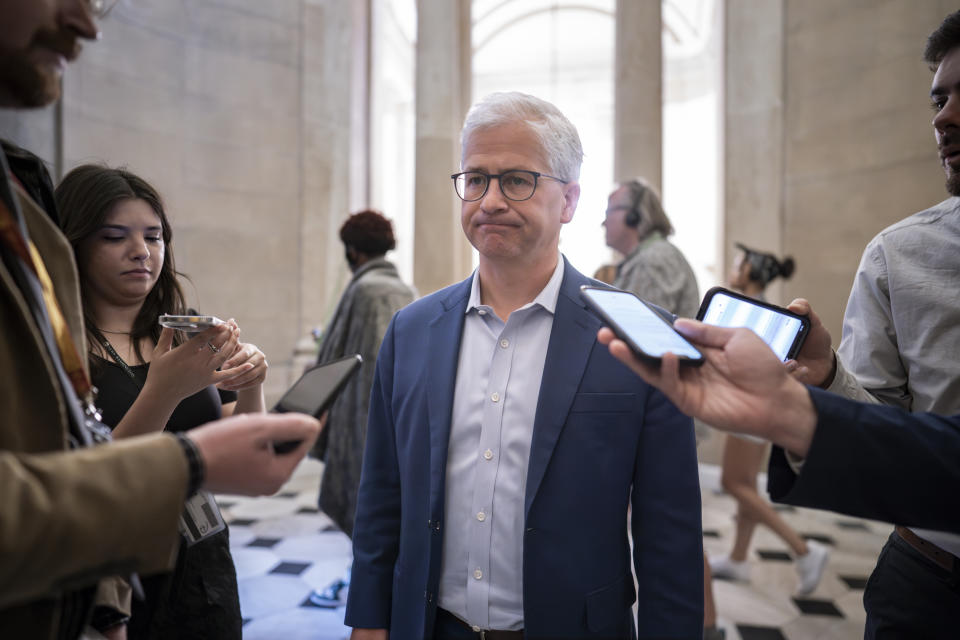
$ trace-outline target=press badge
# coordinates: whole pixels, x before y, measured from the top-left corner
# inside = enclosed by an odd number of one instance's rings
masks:
[[[192,496],[185,504],[185,508],[181,515],[179,523],[179,530],[189,546],[210,537],[226,528],[225,523],[212,493],[202,490]]]

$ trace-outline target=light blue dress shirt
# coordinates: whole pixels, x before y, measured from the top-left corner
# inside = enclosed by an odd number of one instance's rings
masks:
[[[445,524],[438,605],[480,629],[517,630],[523,628],[523,539],[525,490],[535,414],[556,305],[563,276],[564,261],[558,256],[558,263],[548,283],[534,300],[512,313],[504,324],[490,306],[481,304],[478,272],[474,272],[461,341],[446,470]]]

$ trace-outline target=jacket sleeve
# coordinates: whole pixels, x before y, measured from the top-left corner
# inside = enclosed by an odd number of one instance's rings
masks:
[[[700,490],[692,420],[680,413],[659,391],[651,390],[648,396],[642,429],[642,439],[635,468],[632,498],[632,525],[635,569],[638,580],[638,636],[662,638],[700,638],[702,634],[703,608],[703,568]]]
[[[178,541],[177,524],[186,492],[187,464],[180,445],[169,435],[154,434],[82,450],[27,455],[0,451],[0,608],[96,583],[100,577],[138,572],[147,574],[170,569]]]
[[[798,476],[788,465],[782,449],[776,447],[771,455],[768,478],[768,489],[772,499],[795,505],[830,510],[854,516],[931,529],[960,532],[960,494],[955,489],[960,482],[960,416],[944,417],[926,413],[911,414],[899,408],[858,403],[811,387],[810,393],[818,415],[816,431],[807,456]]]
[[[399,547],[401,518],[400,474],[395,441],[392,400],[394,368],[394,319],[387,331],[379,354],[371,393],[367,433],[353,533],[353,549],[354,557],[345,620],[347,626],[364,628],[389,628],[392,599],[393,577]]]

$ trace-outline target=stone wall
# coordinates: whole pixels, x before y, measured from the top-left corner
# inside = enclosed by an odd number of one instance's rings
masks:
[[[940,0],[835,3],[830,0],[779,0],[757,4],[751,0],[726,0],[725,244],[728,266],[735,239],[794,256],[798,266],[795,277],[774,291],[773,299],[785,302],[799,295],[809,298],[838,343],[844,308],[864,245],[880,230],[898,220],[946,198],[932,133],[928,94],[932,76],[921,59],[926,37],[954,7]]]
[[[124,0],[103,24],[104,39],[88,45],[66,74],[61,107],[28,114],[0,113],[0,133],[36,150],[60,173],[88,160],[128,166],[154,183],[165,197],[174,227],[178,268],[190,275],[189,298],[202,311],[239,319],[246,338],[262,347],[274,365],[267,391],[274,398],[300,367],[291,363],[296,344],[327,319],[348,276],[336,232],[345,214],[368,199],[366,97],[369,86],[369,3],[334,0],[190,0]],[[776,302],[806,295],[838,339],[846,299],[864,244],[884,226],[945,198],[931,130],[927,96],[931,75],[920,58],[926,36],[954,7],[945,1],[724,0],[724,251],[728,265],[735,239],[796,257],[797,276],[770,292]],[[422,275],[439,269],[427,241],[436,220],[457,203],[450,197],[438,211],[418,210],[417,259],[424,292],[460,277],[468,268],[455,226],[443,233],[455,235],[441,261],[450,274]],[[430,63],[428,44],[443,45],[452,59],[468,29],[464,0],[456,16],[425,11],[420,22],[460,35],[442,42],[435,37],[421,43],[420,64]],[[420,146],[433,135],[423,125],[439,102],[420,79]],[[464,105],[443,111],[452,153]],[[421,78],[438,72],[446,58],[421,71]],[[423,174],[430,161],[422,152],[417,163]]]
[[[62,107],[62,171],[86,162],[125,165],[151,182],[163,195],[173,227],[177,268],[190,277],[186,290],[191,303],[206,313],[237,318],[246,340],[261,346],[271,363],[267,393],[274,400],[301,368],[291,362],[296,344],[327,319],[348,276],[337,231],[350,206],[358,172],[351,139],[363,141],[351,116],[351,74],[366,70],[352,66],[355,10],[340,0],[180,2],[133,0],[120,3],[103,24],[103,40],[86,44],[83,55],[65,74]],[[0,127],[56,162],[52,132],[56,114],[50,110],[0,121]]]

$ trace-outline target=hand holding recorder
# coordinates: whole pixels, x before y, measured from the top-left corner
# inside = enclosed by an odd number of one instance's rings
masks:
[[[664,354],[660,366],[637,358],[628,346],[607,327],[598,331],[598,340],[609,347],[611,354],[649,383],[658,388],[684,413],[701,419],[722,430],[745,433],[768,439],[803,457],[808,450],[816,423],[816,413],[806,389],[789,375],[789,369],[753,331],[745,328],[731,329],[711,326],[690,319],[678,319],[675,324],[676,330],[697,346],[705,361],[702,367],[680,367],[677,356],[671,353]]]
[[[205,476],[203,488],[215,492],[255,496],[272,494],[278,491],[300,461],[310,449],[319,432],[319,422],[314,418],[297,412],[282,415],[260,414],[243,414],[210,423],[184,433],[195,444],[204,462]],[[299,444],[283,455],[277,454],[271,444],[275,441],[294,441]]]
[[[832,340],[831,335],[806,299],[799,298],[792,301],[787,307],[790,311],[809,317],[810,326],[807,337],[802,347],[796,354],[797,369],[793,373],[794,377],[803,383],[825,388],[830,385],[833,380],[837,366],[836,355],[832,348]]]
[[[324,414],[352,376],[358,371],[363,359],[358,353],[310,368],[301,377],[284,395],[270,412],[277,413],[295,412],[304,413],[319,418]],[[298,440],[277,440],[271,445],[277,454],[284,454],[298,449],[302,443]]]
[[[783,361],[793,359],[800,351],[811,327],[811,320],[807,313],[777,306],[722,287],[713,287],[706,293],[696,318],[707,324],[729,328],[744,327],[753,330],[774,352]]]

